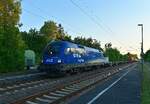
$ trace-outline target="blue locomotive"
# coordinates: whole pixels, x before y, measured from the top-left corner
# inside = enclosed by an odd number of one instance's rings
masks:
[[[44,50],[43,55],[42,62],[40,66],[39,67],[40,70],[49,73],[60,73],[73,72],[87,70],[92,67],[99,65],[99,66],[102,65],[108,64],[108,61],[105,56],[104,58],[103,52],[93,48],[91,48],[81,45],[66,41],[56,40],[58,41],[53,41],[48,44]]]

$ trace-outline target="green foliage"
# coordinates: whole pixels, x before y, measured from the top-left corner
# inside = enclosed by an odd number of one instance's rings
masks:
[[[20,9],[21,4],[19,0],[0,0],[0,22],[1,26],[13,26],[17,25],[17,24],[19,21],[21,11],[21,7]]]
[[[4,72],[13,71],[22,70],[23,68],[23,64],[24,62],[23,57],[24,49],[25,45],[20,35],[19,30],[17,26],[17,25],[19,21],[19,16],[21,12],[20,5],[20,1],[16,0],[0,0],[0,48],[1,46],[0,53],[0,72]]]
[[[66,34],[65,34],[62,40],[68,41],[72,42],[74,40],[72,40],[70,35]]]
[[[25,42],[27,46],[27,49],[33,50],[36,54],[36,60],[39,65],[39,63],[40,62],[42,55],[42,53],[47,43],[53,40],[61,40],[72,41],[71,36],[66,33],[64,33],[64,30],[62,26],[61,25],[60,23],[57,27],[57,24],[55,22],[51,21],[47,21],[47,23],[46,21],[42,27],[41,27],[40,31],[39,31],[35,29],[30,29],[29,32],[21,32],[23,39]]]
[[[120,61],[130,61],[137,60],[138,59],[136,54],[134,54],[128,53],[124,55],[120,53],[120,51],[116,48],[112,48],[112,44],[110,43],[106,43],[105,46],[105,50],[104,54],[108,57],[109,57],[109,61],[113,62]]]
[[[106,43],[105,45],[105,49],[108,49],[112,47],[112,44],[110,43]]]
[[[127,54],[128,58],[128,61],[137,60],[138,59],[137,54],[132,54],[128,52]]]
[[[101,47],[100,42],[95,39],[89,38],[85,39],[87,38],[83,37],[85,38],[81,37],[76,37],[76,39],[75,37],[73,41],[78,44],[84,45],[88,47],[97,48],[95,49],[103,50]]]
[[[113,62],[120,61],[121,61],[122,57],[122,56],[119,51],[120,50],[118,50],[115,48],[106,48],[105,53],[106,56],[109,57],[109,61]]]
[[[150,96],[150,69],[149,71],[150,64],[146,64],[145,63],[144,68],[142,75],[143,73],[142,85],[141,98],[141,104],[150,104],[150,98],[149,100]]]
[[[40,34],[44,36],[47,40],[46,39],[47,42],[51,40],[56,39],[58,35],[58,28],[55,22],[51,21],[46,21],[43,26],[42,26],[40,30]]]
[[[28,33],[27,32],[23,32],[21,33],[24,41],[25,41],[26,45],[27,45],[27,49],[33,50],[36,54],[36,55],[37,61],[36,59],[37,63],[39,63],[41,59],[42,51],[46,45],[47,43],[46,39],[47,40],[43,35],[42,37],[36,29],[30,29]]]
[[[145,54],[144,55],[144,59],[145,61],[149,61],[150,63],[150,50],[147,50]]]
[[[77,37],[72,40],[71,36],[68,34],[64,32],[64,29],[61,24],[58,24],[53,21],[46,21],[39,31],[35,29],[30,29],[29,32],[20,32],[18,28],[19,27],[23,25],[18,23],[20,22],[19,21],[21,12],[21,4],[19,0],[0,0],[0,49],[0,72],[6,72],[22,70],[24,66],[24,50],[27,49],[33,50],[36,54],[36,59],[38,64],[41,60],[42,52],[47,43],[53,40],[64,40],[72,42],[101,50],[104,51],[102,50],[100,42],[95,39],[82,37]],[[112,48],[112,44],[108,42],[105,46],[105,55],[109,57],[110,61],[118,61],[127,60],[132,57],[135,55],[130,54],[122,55],[118,49],[114,48]],[[148,51],[145,55],[145,60],[150,60],[149,56],[150,52]]]

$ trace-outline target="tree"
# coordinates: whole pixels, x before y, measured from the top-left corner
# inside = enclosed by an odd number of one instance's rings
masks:
[[[144,59],[145,61],[149,61],[150,63],[150,48],[149,51],[148,49],[144,55]]]
[[[129,52],[127,53],[128,61],[134,61],[138,59],[137,54],[132,54]]]
[[[86,45],[84,46],[95,48],[99,50],[102,50],[100,42],[95,39],[90,38],[92,37],[86,39],[84,36],[84,38],[82,37],[76,37],[75,36],[74,41],[76,44]]]
[[[59,35],[58,32],[58,28],[55,22],[51,21],[46,21],[43,26],[42,26],[40,30],[40,34],[44,36],[47,40],[47,42],[57,38],[57,35]]]
[[[47,21],[47,23],[46,21],[42,27],[41,28],[39,32],[38,30],[34,28],[33,30],[32,28],[28,31],[30,32],[21,32],[23,39],[25,42],[28,48],[27,49],[33,50],[36,54],[37,62],[39,63],[42,57],[42,53],[47,43],[51,41],[52,40],[61,40],[72,41],[71,36],[66,33],[64,33],[64,30],[61,24],[60,24],[57,26],[55,22],[51,21]]]
[[[41,59],[42,55],[42,53],[47,43],[45,37],[39,34],[39,30],[38,32],[35,28],[33,29],[31,28],[28,33],[26,32],[22,32],[22,35],[23,39],[25,42],[27,46],[27,49],[33,50],[36,54],[37,61],[38,63]]]
[[[64,29],[60,23],[57,28],[58,28],[58,32],[56,36],[56,39],[61,40],[63,40],[65,36]]]
[[[101,49],[101,44],[99,40],[98,42],[95,38],[94,40],[93,38],[92,47],[100,50],[103,51],[102,47]]]
[[[110,58],[108,59],[113,62],[120,61],[120,57],[121,57],[120,51],[116,48],[107,48],[105,51],[105,55]]]
[[[119,50],[116,48],[112,48],[112,44],[110,43],[106,43],[105,46],[105,55],[110,58],[108,59],[113,62],[120,61],[133,61],[138,59],[137,54],[132,54],[128,52],[129,53],[122,55],[124,54],[121,54]]]
[[[105,45],[105,49],[111,48],[112,46],[112,44],[110,43],[106,43]]]
[[[104,54],[108,57],[109,57],[109,61],[114,62],[121,61],[125,61],[126,60],[126,56],[122,55],[118,49],[116,48],[112,48],[112,44],[110,43],[106,43],[105,46],[105,50]]]
[[[3,72],[18,70],[23,69],[23,64],[24,62],[23,57],[24,49],[25,45],[20,35],[19,30],[17,24],[18,26],[21,10],[21,4],[19,0],[0,0],[0,48],[1,46],[0,53],[0,71]]]
[[[73,39],[72,41],[71,36],[66,33],[63,38],[63,40],[73,42]]]

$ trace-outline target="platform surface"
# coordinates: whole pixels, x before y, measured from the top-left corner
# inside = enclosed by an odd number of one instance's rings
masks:
[[[141,77],[139,69],[135,66],[132,67],[128,69],[123,70],[118,73],[114,75],[109,79],[106,81],[102,83],[98,84],[89,90],[90,91],[85,92],[79,96],[75,98],[68,102],[70,104],[140,104],[141,82]]]

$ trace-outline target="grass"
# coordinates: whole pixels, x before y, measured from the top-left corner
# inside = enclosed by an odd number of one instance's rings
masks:
[[[142,87],[141,100],[141,104],[150,104],[150,64],[146,64],[148,63],[144,64],[143,76],[142,83]]]

